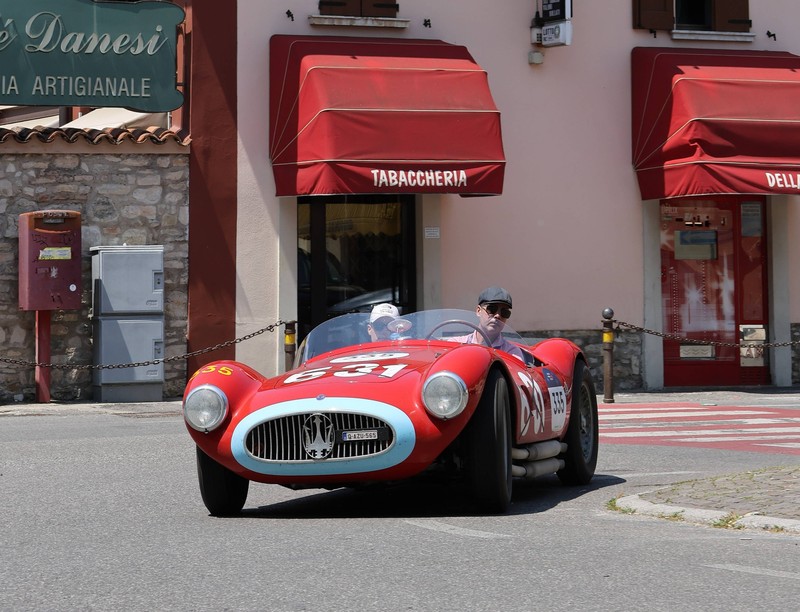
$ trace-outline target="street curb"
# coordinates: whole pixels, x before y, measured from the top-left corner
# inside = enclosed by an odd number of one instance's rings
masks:
[[[639,495],[632,495],[615,499],[615,505],[619,510],[671,520],[679,520],[697,524],[703,524],[713,526],[722,526],[733,529],[745,529],[772,530],[796,534],[800,534],[800,520],[763,516],[757,513],[750,513],[731,522],[727,522],[733,513],[729,512],[677,506],[666,504],[658,504],[642,500]]]
[[[108,414],[144,417],[148,416],[171,415],[181,415],[182,400],[166,400],[157,402],[115,403],[41,403],[0,405],[0,417],[9,416],[59,416],[83,414]]]

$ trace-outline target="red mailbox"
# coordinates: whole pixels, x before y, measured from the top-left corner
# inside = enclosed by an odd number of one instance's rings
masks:
[[[81,308],[81,221],[79,212],[67,210],[47,210],[19,214],[19,309],[24,310],[75,310]]]

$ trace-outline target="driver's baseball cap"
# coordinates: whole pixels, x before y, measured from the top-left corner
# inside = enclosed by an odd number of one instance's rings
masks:
[[[370,315],[369,322],[372,323],[383,318],[396,319],[399,315],[399,311],[397,307],[389,303],[385,303],[374,306]]]
[[[498,302],[507,304],[509,308],[512,308],[512,299],[510,293],[502,287],[493,286],[484,290],[480,295],[478,299],[478,304],[480,305],[486,303]]]

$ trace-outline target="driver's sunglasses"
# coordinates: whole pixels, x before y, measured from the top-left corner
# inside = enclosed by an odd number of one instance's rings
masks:
[[[376,321],[371,323],[370,324],[374,330],[378,331],[382,331],[388,327],[388,322],[386,322],[379,320]]]
[[[490,303],[481,306],[489,315],[493,316],[499,313],[501,318],[506,319],[510,318],[511,314],[511,309],[507,307],[497,303]]]

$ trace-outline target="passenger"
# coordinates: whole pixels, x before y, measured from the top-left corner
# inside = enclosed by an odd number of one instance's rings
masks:
[[[412,323],[408,320],[400,317],[398,308],[392,304],[388,303],[375,305],[371,313],[367,328],[371,341],[379,341],[403,339],[402,334],[411,329]]]
[[[374,306],[371,312],[367,326],[367,331],[372,342],[390,340],[393,332],[389,327],[389,324],[396,320],[399,316],[399,311],[397,307],[390,303],[384,303]]]
[[[510,342],[502,335],[502,331],[511,315],[512,305],[512,299],[510,293],[501,287],[493,286],[486,289],[480,294],[476,311],[479,319],[479,327],[490,341],[493,348],[505,351],[524,361],[523,351],[518,346]],[[486,344],[483,336],[480,332],[476,331],[468,335],[450,339],[464,343]]]

